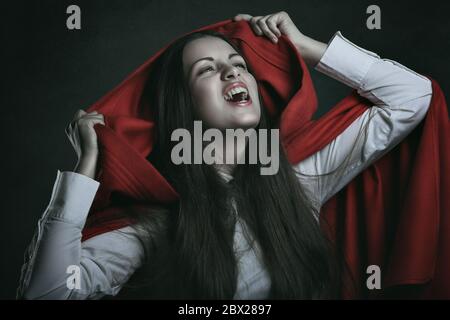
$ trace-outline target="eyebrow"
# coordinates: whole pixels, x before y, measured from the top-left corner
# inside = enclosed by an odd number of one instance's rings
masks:
[[[191,65],[188,71],[188,75],[190,75],[194,65],[199,62],[203,60],[214,61],[214,58],[212,57],[204,57],[197,60],[193,63]],[[231,53],[230,55],[229,53],[228,59],[230,59],[235,56],[243,57],[240,54],[236,53]]]

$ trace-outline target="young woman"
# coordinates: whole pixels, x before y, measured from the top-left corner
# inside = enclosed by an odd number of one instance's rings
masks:
[[[81,243],[81,232],[99,184],[94,178],[97,165],[98,149],[94,124],[104,124],[103,115],[78,111],[67,132],[80,160],[73,172],[59,172],[50,204],[39,224],[39,230],[31,246],[31,260],[24,265],[19,296],[28,299],[95,299],[118,294],[129,283],[138,283],[140,297],[159,298],[253,299],[279,298],[294,299],[337,298],[344,268],[320,230],[317,220],[320,207],[359,173],[397,144],[421,122],[429,106],[432,93],[430,80],[391,60],[386,60],[353,44],[338,32],[327,45],[303,35],[284,11],[266,16],[237,15],[234,20],[247,20],[256,34],[267,37],[275,43],[282,34],[288,37],[311,67],[357,90],[359,94],[372,102],[373,106],[356,119],[344,132],[317,153],[292,166],[281,148],[279,155],[279,171],[273,175],[260,175],[261,163],[202,165],[190,164],[174,165],[170,154],[175,144],[170,137],[175,129],[184,128],[192,132],[194,120],[201,120],[204,128],[229,129],[269,129],[274,128],[263,106],[256,81],[243,56],[224,36],[210,32],[194,33],[177,40],[163,55],[157,71],[157,82],[149,82],[147,89],[156,104],[157,134],[156,146],[149,159],[177,191],[180,200],[171,207],[151,209],[151,214],[137,214],[135,225],[102,234]],[[232,142],[215,156],[222,160],[228,152],[234,151],[234,159],[248,159],[250,152],[246,142]],[[80,287],[68,285],[67,266],[78,266],[80,270]]]

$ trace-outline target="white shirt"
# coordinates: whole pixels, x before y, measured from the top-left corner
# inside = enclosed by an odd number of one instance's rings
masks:
[[[360,116],[341,134],[323,149],[294,166],[300,182],[316,207],[318,208],[368,166],[395,146],[423,120],[430,104],[432,90],[430,80],[394,61],[381,58],[374,53],[360,48],[348,40],[338,31],[330,41],[324,54],[315,69],[357,90],[360,95],[370,100],[374,104]],[[49,205],[38,223],[38,227],[26,256],[18,294],[27,299],[97,299],[107,295],[116,295],[144,260],[144,251],[134,228],[128,227],[102,234],[81,243],[81,235],[89,210],[99,186],[99,182],[74,172],[62,172],[58,170]],[[237,219],[234,244],[238,266],[238,283],[234,299],[264,299],[269,295],[270,279],[259,254],[259,247],[251,248],[242,232],[246,225]],[[68,278],[67,269],[70,265],[79,266],[81,271],[81,289],[68,289],[66,282]]]

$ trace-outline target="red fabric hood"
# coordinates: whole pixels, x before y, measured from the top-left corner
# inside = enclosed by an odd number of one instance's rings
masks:
[[[397,290],[396,295],[426,298],[450,298],[450,275],[445,274],[450,268],[450,198],[444,192],[450,189],[450,131],[446,102],[439,86],[433,79],[433,98],[426,119],[399,145],[353,180],[348,186],[327,202],[322,209],[323,228],[343,252],[356,286],[342,292],[345,298],[377,297],[386,294],[387,290],[369,291],[365,287],[367,265],[381,266],[383,288],[414,284],[414,290]],[[105,115],[106,126],[95,125],[101,151],[97,179],[101,184],[96,196],[86,225],[83,231],[83,240],[131,224],[130,220],[122,216],[118,200],[126,198],[139,205],[169,203],[177,200],[177,193],[147,159],[153,148],[154,122],[151,116],[151,106],[142,97],[146,81],[152,76],[152,66],[167,46],[159,51],[129,76],[118,86],[89,108],[87,112],[97,111]],[[226,20],[194,31],[211,29],[225,34],[238,46],[249,63],[258,82],[263,101],[270,114],[279,121],[282,141],[291,163],[297,163],[324,147],[343,131],[372,104],[353,91],[317,121],[312,119],[317,107],[317,97],[309,72],[301,56],[287,38],[282,36],[277,45],[262,37],[256,37],[247,22]]]

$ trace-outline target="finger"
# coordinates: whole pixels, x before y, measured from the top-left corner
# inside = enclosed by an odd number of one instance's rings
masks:
[[[72,130],[71,124],[70,124],[65,128],[65,132],[67,136],[70,136],[70,134]]]
[[[278,37],[282,36],[281,35],[281,31],[279,30],[277,25],[275,21],[275,16],[272,16],[267,19],[267,25],[270,30]]]
[[[76,148],[76,152],[78,153],[79,143],[76,142],[80,141],[80,135],[78,126],[75,126],[74,129],[71,134],[70,139],[72,143],[72,145]]]
[[[74,119],[78,119],[86,115],[93,115],[98,114],[98,111],[95,111],[88,113],[85,111],[81,109],[77,111],[75,115]]]
[[[73,139],[74,133],[75,131],[77,126],[74,125],[74,122],[71,122],[65,129],[65,133],[67,137],[73,146]]]
[[[104,115],[102,114],[96,114],[94,115],[88,115],[83,117],[84,120],[91,122],[101,121],[104,122]]]
[[[104,117],[103,114],[98,114],[99,113],[95,114],[87,114],[81,117],[84,119],[102,118]]]
[[[66,130],[65,128],[67,134],[71,133],[74,127],[77,120],[78,119],[75,119],[73,120],[67,125]]]
[[[101,117],[96,117],[93,116],[89,117],[84,117],[81,119],[79,119],[74,127],[83,126],[87,126],[92,127],[95,123],[99,123],[105,124],[104,119]]]
[[[248,21],[252,18],[252,16],[248,14],[237,14],[234,18],[233,20],[235,21],[239,21],[243,20]]]
[[[83,110],[79,109],[80,110],[77,110],[73,118],[73,120],[77,120],[78,119],[87,113]]]
[[[250,19],[250,23],[252,27],[252,28],[256,35],[260,36],[264,34],[263,33],[261,29],[258,25],[258,22],[261,17],[253,17]]]
[[[102,121],[104,125],[104,117],[102,114],[98,114],[88,115],[90,114],[82,116],[78,119],[72,121],[69,125],[66,130],[67,133],[72,133],[74,129],[80,125],[88,125],[93,122],[98,121]]]
[[[105,123],[103,119],[96,119],[91,122],[92,123],[92,127],[94,127],[95,124],[98,124],[105,125]]]
[[[105,125],[105,120],[103,115],[101,114],[99,114],[98,117],[99,117],[98,120],[100,124]]]
[[[274,33],[268,28],[266,21],[268,19],[264,18],[258,21],[258,25],[266,36],[273,42],[276,43],[278,40]]]

